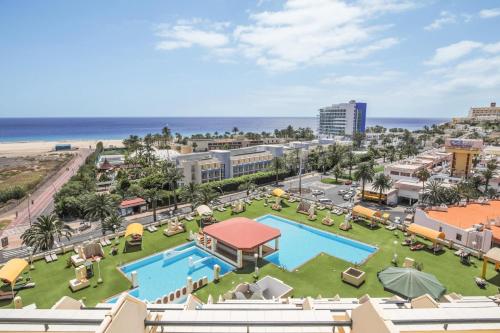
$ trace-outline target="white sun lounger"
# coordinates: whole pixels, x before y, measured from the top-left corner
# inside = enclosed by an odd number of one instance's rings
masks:
[[[52,259],[52,261],[54,261],[58,260],[58,256],[54,253],[53,253],[50,255]]]
[[[51,256],[52,255],[49,254],[45,255],[45,260],[48,264],[49,263],[53,261]]]

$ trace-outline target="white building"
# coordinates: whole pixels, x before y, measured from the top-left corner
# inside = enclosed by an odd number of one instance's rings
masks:
[[[336,104],[319,109],[318,122],[318,135],[328,137],[340,135],[352,135],[357,132],[365,133],[366,115],[366,111],[367,103],[358,103],[353,100],[348,103],[344,103]]]
[[[500,120],[500,107],[497,107],[495,102],[491,102],[489,107],[472,107],[469,111],[469,118],[476,120]]]

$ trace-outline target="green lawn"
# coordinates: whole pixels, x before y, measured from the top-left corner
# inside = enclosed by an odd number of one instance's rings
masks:
[[[240,215],[254,218],[271,213],[380,247],[378,251],[360,268],[368,273],[367,282],[357,289],[340,281],[340,272],[351,264],[325,254],[320,254],[293,272],[284,271],[275,266],[264,261],[260,263],[260,276],[273,275],[294,287],[294,296],[333,296],[338,293],[342,297],[356,297],[367,293],[374,297],[388,295],[377,280],[376,273],[391,264],[392,256],[396,250],[401,262],[408,256],[423,264],[423,271],[436,275],[449,291],[453,291],[466,295],[491,295],[497,293],[497,286],[500,286],[500,277],[494,270],[493,264],[489,266],[487,277],[489,284],[487,289],[482,290],[475,285],[473,277],[480,274],[482,262],[474,258],[471,266],[461,265],[458,258],[448,248],[438,256],[426,251],[413,252],[400,245],[403,235],[399,232],[395,234],[382,228],[372,230],[361,224],[355,224],[349,232],[343,232],[337,227],[344,218],[333,215],[336,224],[331,227],[323,226],[320,222],[325,213],[320,211],[317,221],[309,222],[306,216],[295,212],[296,203],[278,213],[265,206],[261,202],[257,202],[248,207],[247,211]],[[29,272],[37,285],[32,289],[24,290],[20,292],[24,304],[36,303],[39,308],[51,307],[62,295],[68,295],[78,299],[84,299],[85,303],[91,306],[130,287],[129,281],[117,270],[117,266],[180,244],[186,242],[187,232],[168,238],[159,231],[155,233],[145,232],[143,250],[130,253],[121,253],[114,257],[108,255],[101,263],[102,275],[104,283],[100,285],[96,284],[97,277],[92,278],[92,286],[73,294],[68,287],[68,281],[74,276],[74,268],[65,268],[69,254],[61,256],[57,262],[48,264],[43,261],[35,262],[35,269]],[[247,269],[235,271],[224,276],[219,283],[212,283],[197,292],[197,296],[204,300],[211,294],[215,298],[232,288],[241,281],[252,281],[253,267]],[[230,217],[230,212],[216,213],[217,220],[223,220]],[[188,222],[188,229],[193,230],[197,228],[196,222]],[[5,307],[12,306],[7,301],[0,305]],[[119,247],[123,250],[123,239]],[[399,245],[393,245],[395,240]],[[110,247],[105,247],[107,253]]]
[[[383,172],[384,170],[384,166],[382,165],[378,165],[374,166],[374,169],[375,173]]]

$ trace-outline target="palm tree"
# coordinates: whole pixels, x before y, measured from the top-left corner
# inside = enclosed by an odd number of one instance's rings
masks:
[[[381,204],[383,192],[388,190],[391,189],[392,185],[392,181],[390,177],[383,174],[384,173],[380,173],[375,176],[372,186],[372,187],[379,192],[379,196],[378,200],[379,204]]]
[[[162,196],[162,192],[160,189],[156,188],[149,188],[151,189],[146,189],[143,194],[147,202],[148,201],[151,205],[152,210],[153,208],[153,219],[155,223],[157,220],[157,212],[156,214],[158,200],[160,200]]]
[[[199,203],[207,205],[214,199],[217,197],[217,194],[211,186],[201,186],[198,192]]]
[[[115,212],[111,215],[106,218],[105,219],[102,225],[103,233],[104,234],[107,230],[114,232],[122,225],[124,221],[124,217]]]
[[[343,171],[339,164],[337,164],[333,171],[335,177],[335,181],[336,183],[338,182],[338,178],[343,176]]]
[[[482,176],[484,179],[485,188],[484,193],[487,193],[489,185],[491,178],[493,178],[493,171],[489,169],[487,169],[482,172]]]
[[[69,240],[72,235],[70,227],[59,220],[55,214],[51,214],[49,215],[43,215],[37,218],[37,221],[30,226],[21,236],[22,244],[32,247],[34,252],[39,250],[44,251],[51,250],[54,246],[56,239],[60,242],[62,237],[64,237]]]
[[[184,186],[183,186],[180,192],[180,197],[181,201],[186,202],[191,204],[191,210],[195,206],[199,199],[199,194],[198,194],[200,187],[199,185],[193,182],[192,182],[188,184]]]
[[[425,187],[425,183],[430,177],[431,176],[427,168],[423,168],[418,171],[417,172],[415,175],[420,182],[422,182],[422,189],[423,191]]]
[[[90,220],[96,221],[100,221],[102,227],[106,218],[116,213],[117,209],[117,204],[109,194],[101,193],[99,194],[95,194],[90,197],[86,205],[85,214],[86,218]],[[105,233],[105,228],[102,228],[103,236]]]
[[[168,142],[172,139],[172,134],[171,129],[167,126],[166,126],[162,128],[162,135],[165,145]]]
[[[348,150],[346,154],[345,155],[346,162],[345,162],[348,167],[349,173],[349,179],[352,179],[352,169],[356,162],[356,157],[352,151],[353,150]]]
[[[436,180],[431,180],[426,184],[424,192],[422,195],[422,200],[427,203],[431,205],[438,205],[442,203],[443,201],[443,187],[441,182]]]
[[[234,126],[236,127],[233,127],[232,131],[234,134],[235,136],[239,131],[238,127]]]
[[[276,186],[278,185],[279,181],[279,175],[283,168],[283,158],[281,157],[275,156],[272,163],[272,169],[275,173],[276,179]]]
[[[251,191],[255,189],[255,185],[251,179],[249,179],[247,180],[239,186],[239,189],[244,190],[246,191],[246,195],[249,196]]]
[[[177,187],[177,183],[183,178],[183,175],[181,171],[172,163],[168,162],[163,165],[163,170],[166,181],[169,185],[170,190],[173,191],[174,206],[174,210],[177,210],[177,195],[176,191]]]
[[[371,182],[375,173],[374,169],[373,168],[370,163],[366,162],[361,162],[358,166],[354,174],[354,178],[357,180],[361,180],[362,184],[362,200],[364,200],[364,191],[366,182]]]

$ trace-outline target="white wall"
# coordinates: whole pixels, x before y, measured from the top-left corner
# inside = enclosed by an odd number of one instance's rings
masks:
[[[472,241],[476,241],[482,239],[482,243],[477,242],[475,249],[480,249],[484,252],[487,252],[491,247],[492,239],[492,235],[491,231],[486,229],[482,232],[472,231],[468,231],[430,218],[423,210],[417,209],[415,213],[414,223],[435,230],[444,232],[446,239],[451,241],[454,243],[469,247],[472,247]],[[461,234],[461,240],[457,240],[457,234]]]

